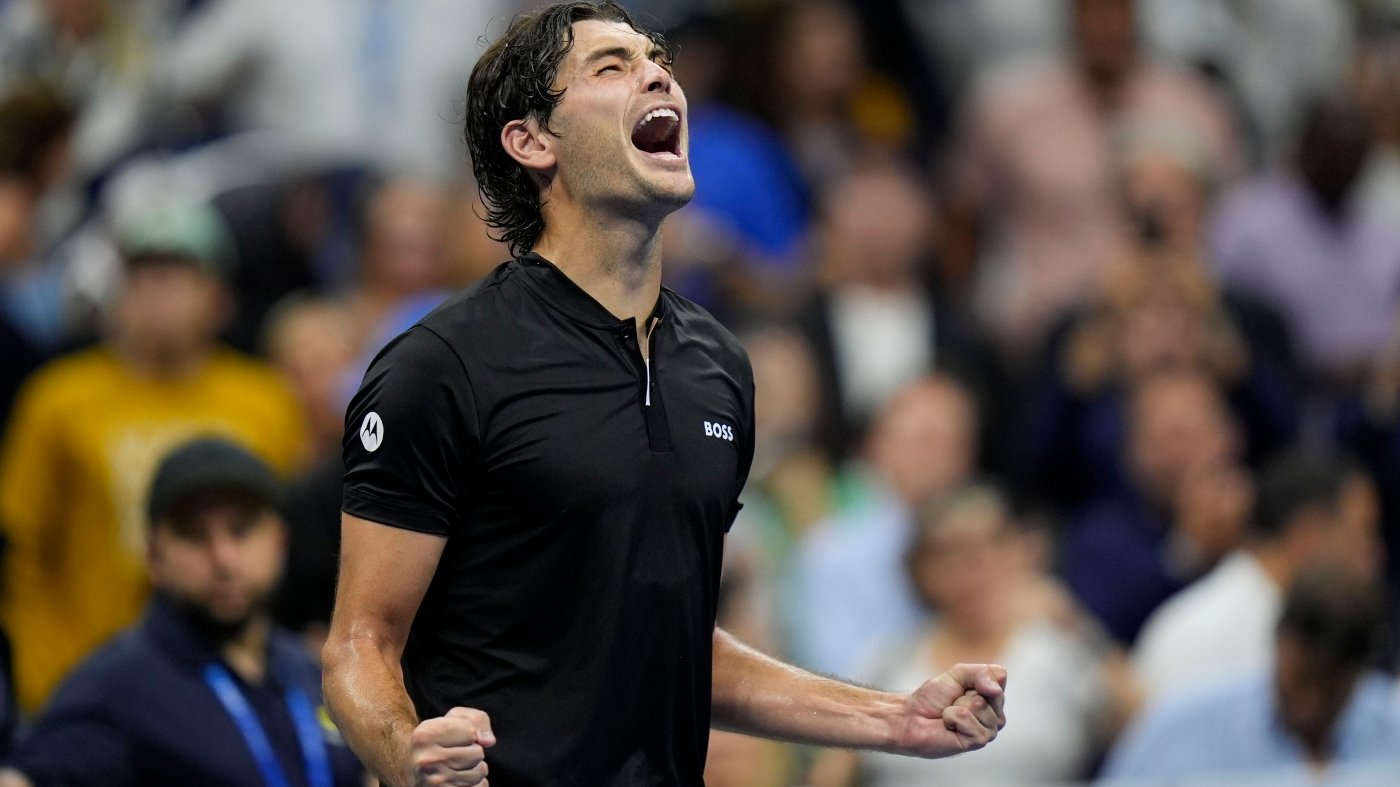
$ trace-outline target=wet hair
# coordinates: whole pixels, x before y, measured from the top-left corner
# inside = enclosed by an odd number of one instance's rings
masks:
[[[1269,539],[1282,535],[1294,518],[1306,508],[1317,506],[1328,508],[1335,507],[1347,482],[1361,474],[1360,468],[1348,458],[1305,451],[1298,451],[1281,455],[1270,461],[1259,475],[1257,499],[1250,529],[1255,537]]]
[[[1384,614],[1380,591],[1374,582],[1353,572],[1334,567],[1320,567],[1302,573],[1289,586],[1277,627],[1277,634],[1291,636],[1331,667],[1358,668],[1366,666],[1376,654],[1381,645]]]
[[[649,39],[661,52],[662,61],[669,66],[674,52],[662,34],[639,27],[628,12],[613,0],[561,2],[538,11],[519,14],[509,24],[504,34],[487,48],[474,67],[468,82],[464,136],[486,213],[485,223],[497,232],[493,238],[508,245],[512,254],[519,255],[531,249],[544,230],[540,191],[530,174],[503,149],[500,137],[505,126],[512,121],[533,118],[548,132],[549,120],[565,90],[553,87],[561,64],[574,45],[573,24],[593,20],[626,24]]]

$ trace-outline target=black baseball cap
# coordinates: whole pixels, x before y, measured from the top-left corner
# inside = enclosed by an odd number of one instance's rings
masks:
[[[243,493],[270,509],[279,503],[280,483],[268,465],[245,448],[225,438],[208,436],[194,439],[175,448],[162,459],[154,476],[147,502],[148,525],[152,527],[167,516],[179,505],[202,493],[224,491]]]

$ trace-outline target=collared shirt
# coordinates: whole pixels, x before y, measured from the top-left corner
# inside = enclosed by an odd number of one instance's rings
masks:
[[[1134,648],[1133,662],[1148,691],[1154,695],[1169,691],[1189,681],[1198,683],[1220,672],[1233,672],[1265,666],[1272,657],[1275,625],[1283,602],[1279,588],[1250,553],[1241,549],[1227,557],[1208,574],[1166,601],[1147,621]]]
[[[643,361],[634,318],[618,319],[545,259],[531,254],[502,265],[479,285],[453,298],[389,345],[373,363],[347,414],[344,511],[365,520],[445,537],[444,551],[413,622],[404,655],[406,687],[422,718],[440,716],[459,704],[488,712],[498,741],[487,754],[492,785],[700,785],[710,720],[712,646],[724,537],[734,517],[753,454],[753,382],[748,359],[736,339],[706,312],[666,289],[652,312],[649,364]]]
[[[17,750],[13,764],[37,785],[132,787],[250,787],[264,783],[258,763],[235,722],[205,680],[202,670],[219,659],[188,621],[163,597],[152,600],[142,620],[89,658],[63,682]],[[320,706],[320,673],[295,636],[274,627],[267,649],[266,680],[257,685],[233,678],[256,715],[292,787],[305,787],[308,783],[297,731],[284,699],[286,688],[296,687],[315,704],[336,785],[346,787],[362,784],[362,769]]]
[[[1318,784],[1318,780],[1310,773],[1308,757],[1301,744],[1281,725],[1270,668],[1196,687],[1186,693],[1174,694],[1147,708],[1119,742],[1106,763],[1105,776],[1116,784],[1145,785],[1219,783],[1235,784],[1252,774],[1271,774],[1273,785]],[[1359,773],[1380,762],[1400,759],[1400,698],[1393,678],[1372,672],[1359,680],[1335,728],[1334,760],[1340,774]],[[1333,783],[1356,784],[1394,783],[1392,769],[1390,782],[1358,781],[1347,778]]]

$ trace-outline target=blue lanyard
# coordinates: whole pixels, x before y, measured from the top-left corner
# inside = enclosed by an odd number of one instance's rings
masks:
[[[292,787],[259,720],[227,669],[217,663],[210,663],[204,669],[203,674],[206,682],[214,692],[239,729],[256,761],[266,787]],[[292,686],[286,690],[286,703],[296,729],[305,764],[307,779],[311,787],[333,787],[334,781],[328,754],[312,704],[304,692]]]

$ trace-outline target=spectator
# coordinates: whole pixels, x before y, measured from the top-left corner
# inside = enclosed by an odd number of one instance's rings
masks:
[[[1355,384],[1390,332],[1400,290],[1400,227],[1391,216],[1356,199],[1361,168],[1374,148],[1374,122],[1362,104],[1346,90],[1320,100],[1309,110],[1297,151],[1295,168],[1258,177],[1225,198],[1213,219],[1211,257],[1225,286],[1274,306],[1287,317],[1305,372],[1324,392]]]
[[[1233,2],[1229,0],[1142,0],[1141,5],[1145,33],[1156,50],[1192,64],[1211,77],[1237,102],[1243,131],[1248,135],[1254,166],[1272,167],[1287,155],[1308,99],[1339,87],[1345,79],[1358,23],[1352,4],[1321,0],[1275,0],[1269,3]]]
[[[270,468],[243,448],[224,439],[204,437],[180,445],[160,462],[146,504],[149,532],[146,562],[155,593],[140,621],[89,657],[66,679],[19,746],[6,787],[25,785],[225,785],[348,786],[363,784],[360,766],[321,709],[319,669],[295,639],[271,623],[266,603],[282,569],[286,543],[285,526],[273,511],[278,485]]]
[[[331,300],[308,295],[293,295],[274,309],[266,325],[263,353],[290,383],[308,424],[312,462],[339,455],[344,428],[344,405],[340,385],[344,371],[354,357],[354,323],[343,306]]]
[[[798,548],[793,653],[802,665],[830,674],[850,676],[875,644],[916,626],[922,617],[922,609],[902,567],[903,554],[915,527],[914,512],[969,484],[977,470],[979,415],[976,402],[965,385],[946,375],[936,375],[911,382],[892,397],[876,421],[867,442],[867,456],[875,485],[868,499],[818,524]]]
[[[1149,692],[1154,695],[1175,691],[1185,684],[1210,678],[1212,673],[1264,666],[1270,655],[1270,632],[1281,606],[1283,591],[1297,575],[1324,561],[1360,576],[1376,577],[1381,557],[1377,526],[1379,515],[1377,493],[1371,481],[1357,466],[1329,457],[1290,453],[1273,461],[1262,474],[1247,543],[1222,561],[1215,569],[1167,601],[1148,620],[1134,650],[1134,663]]]
[[[36,83],[9,88],[0,99],[0,290],[4,289],[38,251],[38,206],[43,194],[64,177],[68,164],[68,142],[75,119],[74,112],[51,90]],[[39,342],[16,320],[4,303],[0,305],[0,435],[19,388],[24,379],[39,366],[43,353]]]
[[[1114,260],[1121,258],[1126,241],[1122,227],[1112,218],[1118,211],[1113,150],[1114,129],[1126,122],[1167,122],[1186,125],[1205,140],[1212,164],[1226,178],[1238,168],[1240,158],[1227,108],[1199,79],[1140,55],[1133,0],[1075,0],[1072,4],[1073,56],[1069,59],[1017,65],[987,79],[973,93],[965,109],[959,146],[952,156],[949,263],[953,275],[976,279],[982,312],[1011,356],[1024,358],[1037,348],[1054,321],[1065,313]]]
[[[1052,345],[1053,356],[1023,405],[1013,467],[1025,490],[1068,511],[1095,496],[1103,496],[1132,486],[1119,451],[1125,429],[1125,394],[1142,379],[1166,368],[1195,368],[1219,386],[1242,429],[1241,458],[1261,458],[1283,447],[1294,435],[1297,416],[1292,379],[1263,342],[1251,342],[1244,326],[1250,321],[1216,288],[1203,265],[1195,258],[1151,247],[1117,265],[1105,277],[1094,303],[1076,316]]]
[[[823,787],[858,783],[864,787],[923,784],[951,784],[981,787],[1065,783],[1084,777],[1118,723],[1128,715],[1133,693],[1122,654],[1111,647],[1096,626],[1075,611],[1066,594],[1044,571],[1043,549],[1036,536],[1017,525],[1001,493],[991,486],[974,486],[953,494],[925,509],[908,549],[906,569],[927,612],[922,624],[883,645],[861,678],[872,685],[892,690],[921,682],[929,667],[944,669],[958,662],[992,659],[1018,674],[1017,724],[1003,732],[997,749],[978,756],[940,761],[904,761],[874,753],[832,752],[819,758],[811,783]]]
[[[1240,433],[1215,382],[1204,373],[1187,369],[1167,369],[1139,378],[1127,399],[1127,428],[1121,448],[1128,484],[1126,491],[1104,493],[1069,518],[1061,544],[1060,570],[1077,598],[1123,644],[1131,643],[1151,610],[1235,547],[1242,538],[1252,493],[1247,472],[1240,466]]]
[[[461,87],[481,48],[480,37],[494,17],[509,15],[512,1],[482,0],[465,3],[454,0],[301,0],[292,4],[275,0],[211,0],[202,4],[178,31],[157,67],[165,99],[212,111],[207,114],[225,119],[208,132],[248,132],[249,152],[260,160],[285,169],[359,163],[432,177],[455,172],[461,165],[459,127],[449,120],[461,115]]]
[[[873,417],[898,388],[936,370],[950,370],[970,381],[990,378],[987,367],[992,364],[970,320],[933,281],[934,254],[939,240],[933,199],[909,168],[895,161],[870,160],[836,183],[824,197],[816,254],[821,286],[797,314],[797,323],[816,353],[822,393],[821,442],[834,460],[844,459],[860,443]],[[990,385],[978,385],[979,394],[991,390]]]
[[[34,710],[64,673],[97,644],[134,619],[147,597],[147,582],[142,566],[142,498],[156,460],[168,447],[196,432],[208,431],[240,437],[285,473],[302,459],[304,425],[293,396],[270,368],[220,347],[215,338],[228,309],[220,226],[208,208],[149,206],[120,229],[125,262],[123,283],[113,302],[105,343],[57,360],[37,372],[20,395],[0,458],[0,521],[11,544],[0,611],[15,640],[17,686],[22,707]]]
[[[84,180],[98,176],[135,148],[149,142],[154,130],[149,123],[154,45],[165,40],[182,4],[158,1],[116,2],[109,0],[17,0],[0,6],[0,88],[26,80],[40,80],[52,85],[78,113],[72,149],[77,172]]]
[[[1199,784],[1317,784],[1322,773],[1329,784],[1379,785],[1393,782],[1400,743],[1400,704],[1394,679],[1369,669],[1378,643],[1382,611],[1378,592],[1369,578],[1344,569],[1317,569],[1300,575],[1289,586],[1273,636],[1273,666],[1263,665],[1223,682],[1210,682],[1167,697],[1147,710],[1119,743],[1107,763],[1106,776],[1136,785]],[[1199,641],[1175,643],[1182,649],[1198,646]]]

